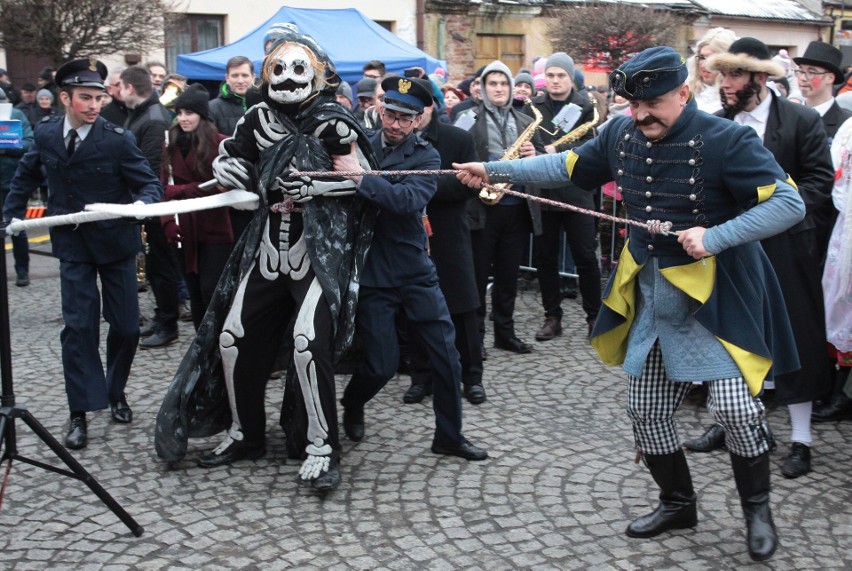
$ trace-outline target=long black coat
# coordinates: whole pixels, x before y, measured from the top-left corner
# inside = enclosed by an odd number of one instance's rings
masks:
[[[784,232],[761,242],[778,276],[790,319],[802,367],[798,372],[776,376],[776,403],[791,404],[811,401],[825,394],[830,388],[826,350],[825,322],[821,281],[821,261],[826,253],[818,237],[819,224],[826,208],[830,208],[834,174],[826,134],[819,114],[813,110],[774,96],[764,139],[764,146],[771,151],[780,165],[796,183],[806,206],[806,219]]]
[[[426,207],[433,234],[429,240],[431,257],[436,267],[441,288],[451,314],[458,314],[474,310],[479,307],[480,303],[476,285],[470,231],[467,218],[467,203],[479,194],[460,182],[454,175],[441,175],[438,179],[438,190]],[[441,169],[451,169],[453,162],[460,163],[477,161],[473,138],[467,131],[439,122],[434,116],[421,135],[436,148],[441,158]]]

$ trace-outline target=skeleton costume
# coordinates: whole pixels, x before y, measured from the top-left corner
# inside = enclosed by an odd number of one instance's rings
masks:
[[[265,455],[264,391],[282,335],[293,330],[293,362],[307,411],[307,447],[300,475],[317,489],[331,489],[339,483],[339,450],[333,364],[351,344],[358,280],[372,232],[374,210],[355,197],[355,182],[342,179],[323,180],[287,177],[294,170],[332,170],[332,154],[347,154],[353,141],[358,143],[358,161],[367,169],[376,164],[365,135],[349,112],[336,102],[333,64],[311,37],[301,35],[294,26],[281,31],[263,64],[263,102],[251,108],[238,124],[233,137],[222,142],[213,170],[220,185],[230,188],[257,188],[261,205],[232,255],[197,337],[183,361],[157,418],[157,454],[170,461],[185,455],[187,437],[209,435],[229,426],[223,444],[201,459],[201,465],[210,467]]]

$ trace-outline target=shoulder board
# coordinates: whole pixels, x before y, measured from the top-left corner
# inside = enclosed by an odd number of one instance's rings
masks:
[[[48,123],[50,122],[57,121],[64,116],[61,115],[49,115],[40,120],[40,123]]]
[[[117,134],[121,135],[125,133],[125,129],[122,128],[115,125],[108,121],[107,120],[104,124],[104,128],[107,130],[113,131]]]

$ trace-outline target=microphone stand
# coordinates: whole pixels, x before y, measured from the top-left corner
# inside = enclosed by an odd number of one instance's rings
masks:
[[[94,478],[35,418],[24,406],[16,406],[12,373],[11,346],[6,257],[5,250],[5,224],[0,224],[0,229],[4,250],[0,256],[0,375],[2,375],[2,395],[0,395],[0,463],[8,461],[7,475],[11,469],[12,461],[16,460],[52,472],[79,480],[86,484],[103,503],[130,529],[134,536],[138,537],[142,535],[143,529],[110,495]],[[69,469],[62,468],[23,456],[18,450],[15,426],[15,419],[21,419],[54,453]],[[4,477],[0,489],[5,489]],[[3,494],[0,490],[0,500]]]

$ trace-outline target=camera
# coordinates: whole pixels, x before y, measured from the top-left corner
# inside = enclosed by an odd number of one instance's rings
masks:
[[[422,73],[422,72],[419,68],[413,67],[415,68],[409,68],[404,70],[404,76],[410,78],[420,78]]]

